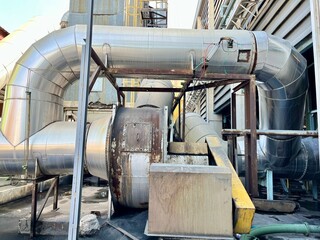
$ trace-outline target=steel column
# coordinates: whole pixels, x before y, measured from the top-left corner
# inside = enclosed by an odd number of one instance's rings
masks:
[[[178,110],[179,114],[178,112],[179,126],[178,124],[179,128],[179,134],[181,139],[182,139],[182,135],[181,124],[182,119],[181,118],[181,102],[179,99],[178,106]]]
[[[32,196],[31,211],[30,228],[30,238],[34,238],[36,233],[36,229],[37,215],[37,201],[38,187],[38,183],[36,179],[33,180],[32,192]]]
[[[55,180],[54,193],[53,206],[53,210],[56,210],[58,207],[58,198],[59,182],[59,176],[57,176],[56,178],[55,176]]]
[[[246,174],[246,186],[249,193],[252,197],[258,197],[259,193],[258,192],[258,185],[257,162],[257,148],[256,143],[257,139],[256,120],[256,97],[255,80],[255,76],[251,75],[249,83],[245,88],[245,126],[250,129],[250,134],[245,136],[245,140]]]
[[[236,170],[236,171],[238,170],[237,163],[237,139],[234,135],[229,138],[228,136],[228,147],[230,144],[229,151],[229,158],[231,161],[233,166]],[[236,113],[236,94],[234,91],[231,95],[231,127],[232,129],[236,129],[237,127],[236,120],[237,122]]]
[[[313,50],[314,56],[314,67],[315,75],[316,95],[317,109],[319,109],[320,107],[320,2],[316,0],[310,0],[311,23],[312,27]],[[317,119],[318,129],[320,126],[320,120],[319,111],[317,111]],[[320,137],[320,136],[318,136],[318,139],[320,143]],[[320,151],[320,144],[319,145],[319,153]]]
[[[182,139],[184,143],[185,140],[185,123],[186,107],[186,95],[184,92],[183,101],[183,116],[182,131]]]
[[[74,163],[73,170],[73,174],[72,191],[70,213],[68,235],[68,240],[74,240],[78,239],[79,225],[81,210],[82,185],[83,179],[83,170],[85,150],[85,137],[86,133],[87,113],[89,83],[90,65],[90,60],[92,40],[92,26],[93,4],[93,0],[88,0],[88,13],[87,26],[86,43],[82,48],[81,67],[81,71],[79,85],[78,114],[77,112],[77,124],[76,141]]]

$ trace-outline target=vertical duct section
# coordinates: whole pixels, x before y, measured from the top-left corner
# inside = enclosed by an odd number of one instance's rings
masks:
[[[255,71],[256,76],[258,80],[257,83],[259,93],[260,129],[265,130],[301,130],[303,125],[305,103],[308,86],[308,82],[306,74],[306,60],[286,41],[267,34],[263,32],[254,32],[257,40],[257,61]],[[301,137],[265,136],[261,136],[259,141],[262,151],[266,158],[271,168],[278,167],[283,167],[289,164],[290,159],[296,157],[301,148]]]

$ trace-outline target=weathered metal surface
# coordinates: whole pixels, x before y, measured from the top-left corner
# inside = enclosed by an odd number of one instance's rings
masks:
[[[113,200],[115,204],[129,207],[144,208],[148,206],[148,185],[149,163],[155,163],[162,162],[162,153],[163,149],[162,142],[162,133],[164,121],[162,109],[146,108],[133,109],[127,108],[120,108],[117,112],[112,129],[111,137],[110,160],[109,158],[110,170],[110,184]]]
[[[208,153],[207,144],[203,143],[184,142],[170,142],[169,145],[169,153],[174,154],[186,154],[203,155],[207,155]]]
[[[234,220],[233,218],[234,224],[234,233],[248,233],[250,232],[253,219],[254,218],[255,208],[249,196],[237,174],[228,158],[226,154],[222,148],[221,141],[218,137],[207,137],[206,139],[209,149],[209,151],[218,166],[223,166],[229,168],[231,172],[232,176],[232,197],[234,204]]]

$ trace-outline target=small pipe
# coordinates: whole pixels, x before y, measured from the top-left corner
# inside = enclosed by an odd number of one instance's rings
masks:
[[[312,225],[310,225],[306,223],[302,224],[282,224],[263,226],[257,227],[251,230],[250,234],[245,234],[241,236],[240,240],[248,240],[255,239],[260,236],[269,234],[282,233],[298,233],[303,234],[307,236],[311,233],[320,233],[320,226]]]

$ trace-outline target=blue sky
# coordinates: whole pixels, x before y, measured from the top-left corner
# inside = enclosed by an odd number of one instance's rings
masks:
[[[18,28],[33,17],[41,15],[46,16],[50,16],[55,18],[58,24],[62,16],[69,8],[69,0],[0,0],[1,4],[0,25],[4,28],[9,32],[11,32]],[[169,15],[169,27],[176,28],[191,28],[193,22],[194,16],[194,12],[196,8],[197,4],[197,0],[169,0],[168,6],[169,10],[168,17]]]
[[[59,23],[62,16],[69,8],[69,0],[0,0],[1,4],[0,25],[9,32],[11,32],[18,28],[33,17],[41,15],[44,16],[49,16],[57,19],[57,23]]]

